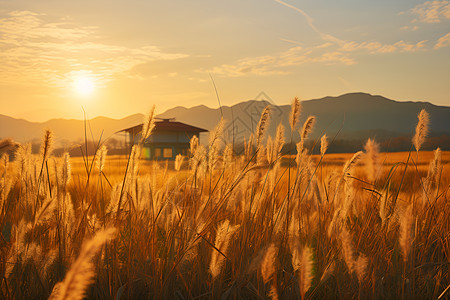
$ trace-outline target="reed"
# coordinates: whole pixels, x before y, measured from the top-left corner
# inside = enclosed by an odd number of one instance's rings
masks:
[[[449,153],[440,149],[430,152],[421,150],[421,142],[417,138],[417,158],[406,164],[405,159],[410,153],[381,153],[378,144],[372,139],[365,144],[365,153],[337,154],[327,152],[333,142],[324,135],[320,138],[320,155],[312,155],[307,143],[316,118],[309,117],[299,132],[301,140],[291,138],[291,143],[298,142],[298,156],[283,152],[285,129],[279,124],[275,135],[265,139],[270,111],[265,108],[258,126],[242,154],[236,152],[223,136],[223,122],[213,131],[207,145],[200,144],[196,136],[191,139],[189,157],[178,156],[174,162],[151,162],[141,158],[141,145],[135,145],[127,157],[110,155],[100,145],[95,157],[73,158],[66,153],[61,157],[52,156],[51,133],[45,130],[40,155],[33,155],[29,145],[19,145],[13,162],[5,155],[0,158],[0,224],[2,231],[0,242],[0,299],[175,299],[295,299],[339,299],[356,298],[395,299],[403,297],[434,299],[447,297],[450,280],[448,235],[450,231],[449,214]],[[291,129],[297,130],[301,103],[294,98],[289,122]],[[146,118],[147,128],[152,128],[153,112]],[[423,124],[418,127],[418,135],[424,136]]]

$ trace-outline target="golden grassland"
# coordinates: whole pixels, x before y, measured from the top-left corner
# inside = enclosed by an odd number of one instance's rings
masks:
[[[376,143],[369,139],[364,151],[353,154],[326,154],[327,139],[321,140],[321,155],[309,155],[303,144],[315,121],[309,117],[300,131],[302,140],[297,144],[297,155],[284,155],[281,150],[285,140],[281,126],[275,138],[262,143],[269,112],[264,111],[254,136],[247,142],[243,155],[236,155],[230,145],[220,145],[222,121],[212,133],[208,145],[199,145],[195,138],[191,142],[191,156],[166,162],[140,160],[141,143],[151,131],[152,112],[144,128],[144,139],[132,148],[129,156],[106,156],[106,149],[100,147],[95,156],[86,158],[52,157],[49,131],[45,134],[40,156],[32,155],[28,145],[20,146],[12,163],[3,155],[0,168],[1,240],[0,299],[81,299],[85,297],[92,299],[302,299],[369,298],[383,299],[448,297],[450,283],[450,172],[449,168],[450,152],[434,151],[419,151],[424,132],[419,125],[414,140],[415,150],[404,153],[380,153]],[[291,126],[295,128],[298,108],[294,100]]]

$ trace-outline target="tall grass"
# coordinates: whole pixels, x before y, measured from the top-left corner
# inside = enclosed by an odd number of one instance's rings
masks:
[[[310,116],[300,131],[302,139],[297,146],[299,153],[296,157],[283,154],[284,129],[280,124],[275,139],[269,138],[266,146],[262,143],[271,110],[266,108],[253,138],[248,141],[244,155],[236,155],[231,144],[223,144],[222,134],[223,120],[214,131],[206,147],[193,138],[187,163],[179,155],[174,164],[140,161],[143,140],[133,147],[120,173],[113,176],[107,166],[112,159],[100,144],[95,158],[85,157],[81,168],[74,167],[68,153],[59,158],[51,157],[51,132],[45,131],[41,155],[32,155],[29,145],[20,145],[14,163],[3,157],[0,164],[0,215],[1,237],[0,299],[84,298],[99,299],[247,299],[400,298],[446,298],[450,280],[450,233],[449,170],[439,148],[433,153],[429,166],[422,165],[420,148],[427,131],[428,116],[421,112],[414,142],[416,154],[393,164],[387,163],[374,140],[368,140],[364,150],[336,164],[330,163],[335,156],[326,153],[328,142],[325,134],[320,141],[321,155],[312,157],[304,143],[316,120]],[[301,105],[295,98],[289,124],[295,129]],[[154,109],[146,120],[145,137],[152,132]]]

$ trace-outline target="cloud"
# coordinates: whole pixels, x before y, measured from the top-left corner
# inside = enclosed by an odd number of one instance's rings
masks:
[[[441,1],[435,0],[433,1],[428,1],[422,4],[420,4],[411,9],[410,12],[416,15],[418,15],[418,19],[413,20],[413,22],[434,23],[438,23],[446,19],[450,19],[450,1]]]
[[[425,40],[419,42],[414,44],[408,43],[402,40],[401,40],[393,44],[382,44],[378,42],[364,42],[358,43],[353,41],[347,42],[339,49],[342,51],[350,52],[359,51],[367,51],[371,54],[380,53],[384,53],[407,52],[412,52],[416,51],[420,49],[424,49],[427,41]]]
[[[330,41],[339,44],[343,44],[341,43],[345,42],[329,34],[325,33],[321,31],[313,24],[313,20],[306,12],[299,8],[280,0],[274,0],[274,1],[287,7],[294,10],[303,15],[307,23],[310,27],[313,30],[318,34],[320,35],[323,40]]]
[[[450,33],[447,33],[447,34],[441,37],[437,42],[434,47],[434,49],[437,49],[450,46]]]
[[[0,83],[6,84],[15,83],[13,84],[64,86],[72,79],[74,73],[79,71],[88,72],[99,82],[106,82],[112,79],[115,74],[128,70],[137,64],[150,61],[165,60],[173,60],[187,57],[187,54],[179,53],[168,53],[155,46],[129,47],[110,44],[106,44],[100,41],[102,37],[98,34],[99,28],[91,26],[80,26],[60,20],[53,22],[47,21],[48,16],[29,11],[12,11],[0,20],[0,78]]]
[[[285,75],[291,73],[291,67],[299,66],[308,63],[317,63],[329,65],[339,64],[344,65],[352,65],[358,62],[351,56],[353,53],[361,55],[414,52],[420,50],[426,50],[427,39],[416,43],[409,43],[401,40],[393,44],[383,44],[379,42],[360,42],[350,41],[344,42],[341,46],[328,42],[310,47],[295,46],[281,52],[270,55],[243,58],[232,64],[223,64],[208,70],[200,69],[196,71],[232,77],[236,77],[250,75],[259,75],[263,76],[270,75]]]
[[[420,27],[416,25],[414,26],[404,26],[399,29],[401,30],[408,30],[417,31],[419,28]]]
[[[223,64],[208,70],[201,69],[197,71],[232,77],[238,77],[248,75],[258,75],[262,76],[273,75],[282,75],[291,74],[288,68],[308,63],[340,64],[349,65],[357,63],[347,54],[341,51],[335,51],[331,49],[324,49],[329,47],[328,43],[310,48],[304,48],[300,46],[291,47],[287,50],[275,54],[255,57],[247,57],[239,60],[233,64]]]

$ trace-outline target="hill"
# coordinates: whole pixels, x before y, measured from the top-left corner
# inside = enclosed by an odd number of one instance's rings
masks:
[[[375,137],[380,140],[413,134],[417,121],[417,115],[421,109],[426,109],[431,118],[430,136],[450,135],[450,107],[437,106],[427,102],[402,102],[391,100],[381,96],[375,96],[364,93],[352,93],[339,96],[303,101],[300,125],[304,122],[308,116],[312,115],[316,117],[316,125],[311,137],[316,139],[326,132],[329,136],[333,136],[339,132],[338,138],[348,140]],[[223,118],[228,121],[226,131],[228,138],[234,136],[235,141],[248,137],[255,127],[259,119],[260,114],[263,108],[270,103],[266,101],[258,101],[250,100],[231,106],[222,106]],[[175,117],[177,120],[208,129],[212,129],[221,118],[221,109],[213,109],[203,106],[197,106],[189,109],[178,107],[171,109],[160,115],[162,117]],[[268,132],[273,136],[280,121],[286,129],[286,136],[290,136],[290,128],[288,122],[291,105],[283,105],[279,106],[273,105],[272,110],[271,124]],[[294,140],[300,138],[297,131],[293,133]],[[234,120],[234,127],[231,121]]]
[[[335,97],[331,97],[302,101],[302,109],[299,128],[309,115],[314,115],[316,119],[316,124],[311,139],[319,138],[323,133],[348,143],[374,137],[380,142],[413,136],[417,120],[417,115],[421,109],[426,109],[431,118],[430,137],[450,140],[450,107],[434,105],[428,102],[402,102],[364,93],[351,93]],[[275,105],[266,101],[249,100],[241,102],[231,106],[225,106],[216,109],[201,105],[189,108],[178,106],[168,110],[157,116],[163,118],[174,118],[178,121],[210,130],[214,128],[222,116],[226,120],[225,133],[225,140],[239,143],[248,138],[250,133],[254,131],[262,111],[266,105],[272,105],[272,110],[269,134],[274,135],[278,124],[282,123],[286,130],[286,136],[291,137],[289,122],[290,105]],[[0,115],[0,138],[11,137],[19,142],[38,142],[45,128],[51,128],[54,132],[57,145],[65,147],[75,142],[81,143],[84,139],[85,125],[88,139],[98,139],[101,135],[103,140],[113,137],[118,140],[124,138],[114,133],[120,130],[141,123],[143,114],[135,114],[122,119],[114,119],[103,117],[98,117],[87,121],[79,120],[54,119],[41,123],[35,123]],[[294,141],[298,140],[299,135],[297,129],[293,134]]]

